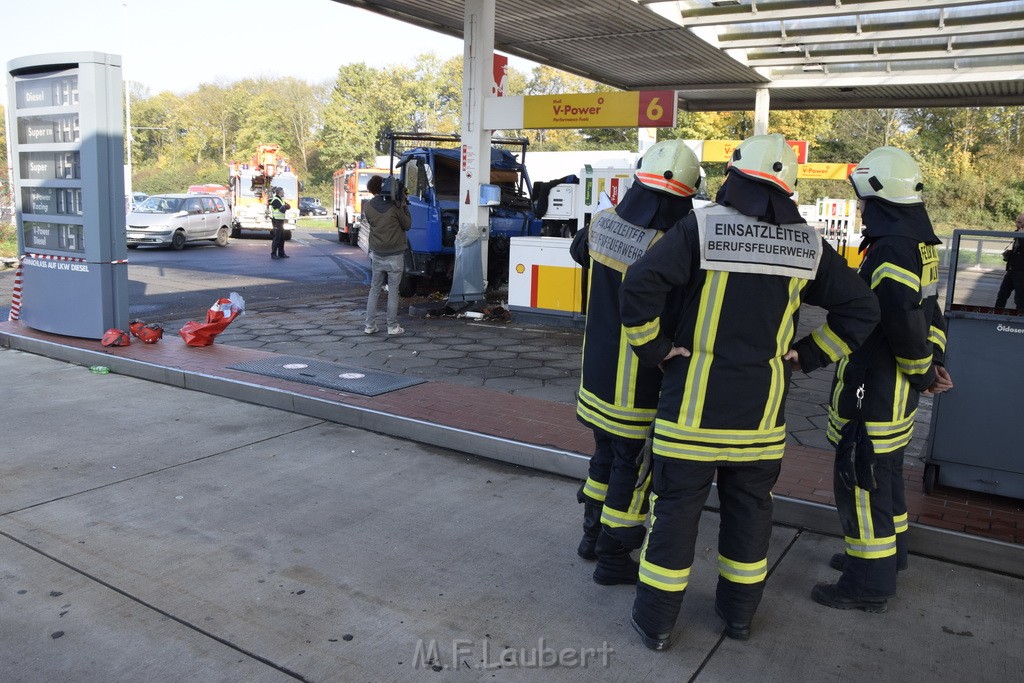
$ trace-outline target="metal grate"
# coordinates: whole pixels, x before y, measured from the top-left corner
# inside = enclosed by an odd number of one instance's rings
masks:
[[[236,370],[367,396],[375,396],[422,383],[423,379],[413,378],[386,372],[351,367],[313,359],[285,356],[268,359],[235,364],[227,367]]]

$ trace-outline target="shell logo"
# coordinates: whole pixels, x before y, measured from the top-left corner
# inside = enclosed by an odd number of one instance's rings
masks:
[[[522,274],[524,273],[526,269],[524,265],[525,264],[519,263],[521,264],[517,264],[515,269],[518,274]]]

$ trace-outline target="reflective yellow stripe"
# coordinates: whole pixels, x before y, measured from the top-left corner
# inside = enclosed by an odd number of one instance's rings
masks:
[[[940,328],[931,325],[929,332],[928,340],[944,351],[946,346],[946,336]]]
[[[908,359],[897,356],[895,358],[898,366],[901,371],[909,375],[926,374],[932,365],[932,357],[930,356],[920,359]]]
[[[878,559],[896,554],[896,537],[894,535],[886,537],[874,539],[861,539],[845,537],[846,547],[846,551],[849,555],[865,559]]]
[[[800,292],[807,281],[791,278],[789,284],[789,302],[776,338],[776,355],[769,362],[771,373],[768,394],[763,415],[759,425],[760,429],[765,430],[771,429],[778,421],[786,386],[786,369],[782,356],[787,353],[795,333],[794,316],[800,305]]]
[[[725,579],[734,583],[747,584],[755,584],[766,580],[767,574],[767,558],[753,563],[743,563],[731,560],[719,554],[718,559],[718,567],[719,575]]]
[[[667,592],[680,592],[685,590],[688,584],[690,568],[679,570],[672,570],[664,568],[649,562],[645,559],[641,559],[639,571],[639,580],[643,583]]]
[[[608,484],[599,482],[588,477],[583,486],[583,491],[586,496],[596,501],[601,502],[605,500],[607,494]]]
[[[765,430],[724,430],[682,426],[658,419],[655,424],[654,452],[665,457],[704,461],[722,460],[740,462],[780,458],[784,455],[786,434],[784,425]]]
[[[697,426],[701,423],[703,407],[706,397],[708,378],[710,373],[721,310],[729,274],[721,271],[707,271],[707,278],[701,293],[693,344],[683,400],[679,415],[680,425]]]
[[[871,517],[870,496],[870,492],[855,485],[854,492],[858,528],[861,539],[870,539],[874,536],[873,521]]]
[[[635,393],[639,364],[638,359],[625,337],[624,331],[620,333],[618,360],[616,394],[618,398],[617,405],[626,406],[632,406],[635,399]]]
[[[910,271],[890,263],[884,263],[872,273],[871,288],[873,290],[885,279],[891,279],[910,288],[916,293],[920,293],[920,280],[918,276]]]
[[[649,431],[649,426],[656,414],[656,409],[636,408],[617,406],[602,400],[592,393],[580,387],[578,395],[577,414],[580,418],[592,426],[596,427],[614,435],[629,439],[640,440],[646,439]]]
[[[627,527],[635,527],[643,525],[646,519],[646,514],[631,513],[612,509],[607,504],[602,508],[601,523],[610,527],[618,528]]]
[[[813,342],[824,351],[831,361],[835,362],[841,358],[847,356],[852,352],[848,344],[839,337],[826,322],[826,324],[812,332],[811,337]]]
[[[909,527],[908,522],[908,513],[902,513],[904,514],[894,516],[894,521],[895,533],[899,534],[907,531]]]
[[[660,332],[660,318],[655,318],[654,320],[637,326],[624,326],[626,337],[631,345],[636,346],[641,346],[655,339]]]

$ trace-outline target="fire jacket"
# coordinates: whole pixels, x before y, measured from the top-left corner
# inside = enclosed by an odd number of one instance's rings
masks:
[[[709,252],[722,242],[701,242],[700,215],[714,206],[696,211],[667,233],[651,251],[628,271],[620,293],[621,314],[627,337],[644,366],[656,367],[673,346],[688,348],[690,357],[677,356],[664,363],[665,372],[655,426],[654,453],[664,457],[727,463],[782,458],[786,439],[784,405],[791,376],[790,364],[781,357],[794,347],[797,351],[805,373],[846,356],[868,336],[878,320],[877,304],[870,290],[836,252],[806,225],[772,226],[733,211],[738,222],[756,225],[761,233],[745,242],[768,252],[781,248],[788,232],[799,233],[805,247],[815,253],[817,268],[803,276],[722,270],[729,265],[707,261],[702,265],[702,243]],[[793,345],[800,305],[805,302],[828,309],[826,323]],[[666,306],[679,305],[678,325],[666,324]],[[673,289],[683,294],[674,304],[668,297]],[[737,254],[737,263],[751,257]]]
[[[644,440],[654,419],[658,403],[662,374],[658,367],[642,367],[629,345],[623,330],[619,310],[619,288],[625,273],[665,233],[656,229],[639,227],[618,216],[612,208],[596,214],[589,228],[578,232],[570,249],[573,259],[589,271],[587,323],[584,337],[581,380],[577,405],[577,417],[584,424],[622,438]]]
[[[892,452],[907,445],[911,439],[919,394],[933,383],[936,376],[934,365],[943,363],[946,335],[946,322],[937,300],[938,272],[938,254],[935,246],[909,236],[889,235],[873,241],[866,251],[859,273],[876,294],[881,310],[881,323],[861,348],[839,363],[833,384],[827,435],[832,444],[838,443],[841,427],[856,414],[856,390],[861,378],[865,387],[862,415],[876,453]]]

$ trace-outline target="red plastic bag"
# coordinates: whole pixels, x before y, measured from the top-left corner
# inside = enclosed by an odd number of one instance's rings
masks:
[[[213,344],[216,336],[225,330],[234,319],[244,311],[244,301],[236,293],[232,293],[231,299],[221,298],[206,312],[206,323],[191,321],[185,324],[178,332],[188,346],[205,346]]]

